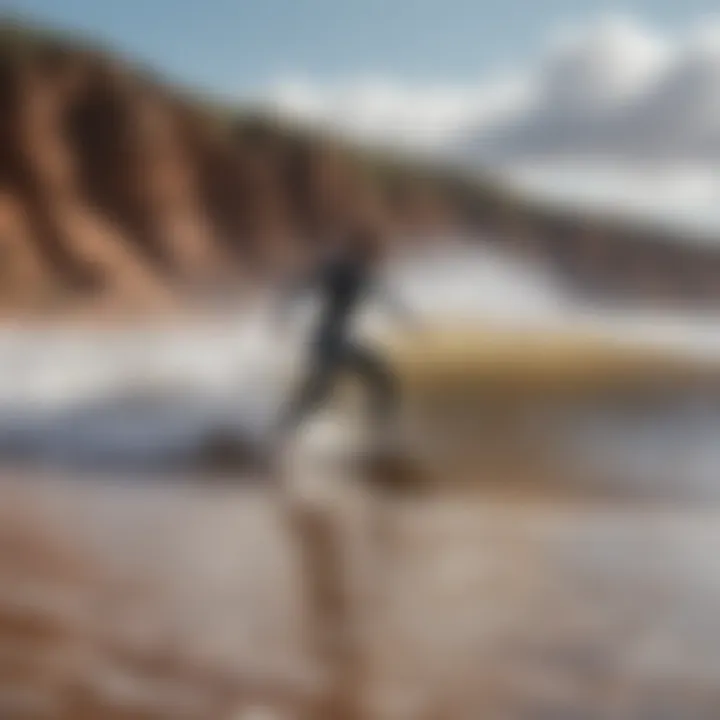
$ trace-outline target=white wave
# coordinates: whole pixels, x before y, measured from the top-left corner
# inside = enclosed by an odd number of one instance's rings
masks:
[[[186,322],[175,327],[134,329],[100,329],[9,327],[0,330],[0,454],[19,453],[53,463],[89,461],[140,463],[182,462],[194,453],[217,428],[259,440],[274,419],[280,405],[291,391],[292,374],[303,360],[304,312],[291,333],[274,329],[265,304],[261,304],[251,312]],[[526,266],[489,249],[435,250],[409,261],[397,262],[392,271],[394,289],[427,326],[459,318],[498,325],[588,331],[634,343],[652,344],[717,360],[720,356],[720,318],[581,309],[546,269]],[[360,326],[371,333],[391,327],[376,303],[361,320]]]

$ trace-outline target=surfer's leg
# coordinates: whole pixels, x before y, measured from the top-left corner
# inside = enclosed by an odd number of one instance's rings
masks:
[[[349,370],[357,374],[367,386],[371,404],[371,413],[373,421],[383,428],[390,428],[397,418],[400,398],[397,378],[389,365],[379,354],[368,348],[352,344],[347,351],[345,363]]]
[[[319,352],[311,359],[311,366],[306,376],[301,382],[282,415],[278,430],[282,437],[292,432],[302,423],[305,418],[314,412],[325,402],[331,391],[337,369],[337,363],[333,354],[326,352]]]

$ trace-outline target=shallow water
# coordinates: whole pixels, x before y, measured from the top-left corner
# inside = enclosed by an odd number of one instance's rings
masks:
[[[304,359],[303,341],[311,308],[299,309],[296,325],[281,331],[272,324],[267,304],[260,300],[253,309],[161,327],[88,329],[64,327],[7,327],[0,330],[0,458],[34,460],[49,466],[178,467],[191,460],[218,429],[255,441],[263,437],[292,388],[292,379]],[[720,362],[720,318],[580,307],[545,269],[525,266],[495,253],[456,247],[392,265],[393,287],[428,328],[458,319],[503,327],[581,330],[634,346],[652,346],[712,363]],[[628,413],[622,404],[566,420],[561,441],[597,459],[610,458],[622,475],[633,475],[632,458],[639,458],[649,471],[710,477],[720,462],[716,445],[718,414],[715,400],[689,397],[641,416]],[[399,331],[374,303],[360,320],[360,330],[372,335]]]
[[[535,720],[542,718],[712,718],[720,708],[720,636],[715,616],[720,597],[720,515],[714,507],[573,500],[509,499],[473,497],[384,501],[379,507],[386,528],[363,580],[373,588],[373,609],[355,641],[367,669],[354,677],[354,695],[370,705],[366,718],[400,720],[430,717]],[[317,693],[324,666],[312,643],[313,612],[306,600],[307,582],[316,582],[297,561],[300,539],[286,523],[282,509],[266,490],[182,484],[140,485],[82,482],[66,478],[21,477],[0,482],[0,713],[3,717],[63,720],[183,717],[204,720],[251,717],[261,709],[272,717],[295,718]],[[346,515],[336,539],[340,543],[370,543],[372,532],[352,536]],[[345,554],[344,575],[358,579],[357,555]],[[362,585],[355,584],[350,599],[362,596]]]

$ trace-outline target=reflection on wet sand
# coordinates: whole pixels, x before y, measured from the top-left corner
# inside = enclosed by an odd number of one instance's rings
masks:
[[[364,706],[317,710],[328,677],[307,630],[312,613],[298,550],[278,496],[270,489],[169,483],[140,484],[6,476],[0,489],[0,716],[16,719],[196,718],[204,720],[264,717],[311,717],[436,718],[540,719],[545,718],[711,718],[720,715],[720,638],[715,617],[720,601],[720,509],[713,504],[647,503],[607,499],[475,492],[462,497],[373,497],[371,513],[382,509],[384,547],[374,557],[373,571],[352,591],[359,596],[373,584],[374,611],[355,640],[363,655],[362,688],[354,688]],[[334,534],[342,543],[361,544],[371,536],[354,533],[363,499],[336,489],[336,498],[346,498],[328,511],[345,513]],[[349,577],[363,564],[362,553],[342,553]]]

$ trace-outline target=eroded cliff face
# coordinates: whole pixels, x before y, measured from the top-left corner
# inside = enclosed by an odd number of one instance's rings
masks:
[[[395,243],[407,238],[438,237],[458,228],[554,266],[581,292],[675,302],[688,299],[720,302],[720,248],[700,247],[673,237],[531,206],[494,186],[436,167],[424,167],[360,150],[322,136],[216,108],[184,94],[108,54],[77,43],[7,31],[0,22],[0,316],[137,314],[171,313],[208,298],[248,290],[305,257],[336,230],[369,215],[387,226]]]
[[[48,44],[21,53],[0,47],[0,307],[3,312],[130,311],[167,311],[206,292],[232,291],[267,276],[305,251],[307,246],[366,210],[382,215],[390,206],[346,153],[328,141],[286,131],[263,122],[220,118],[158,83],[103,54]]]

